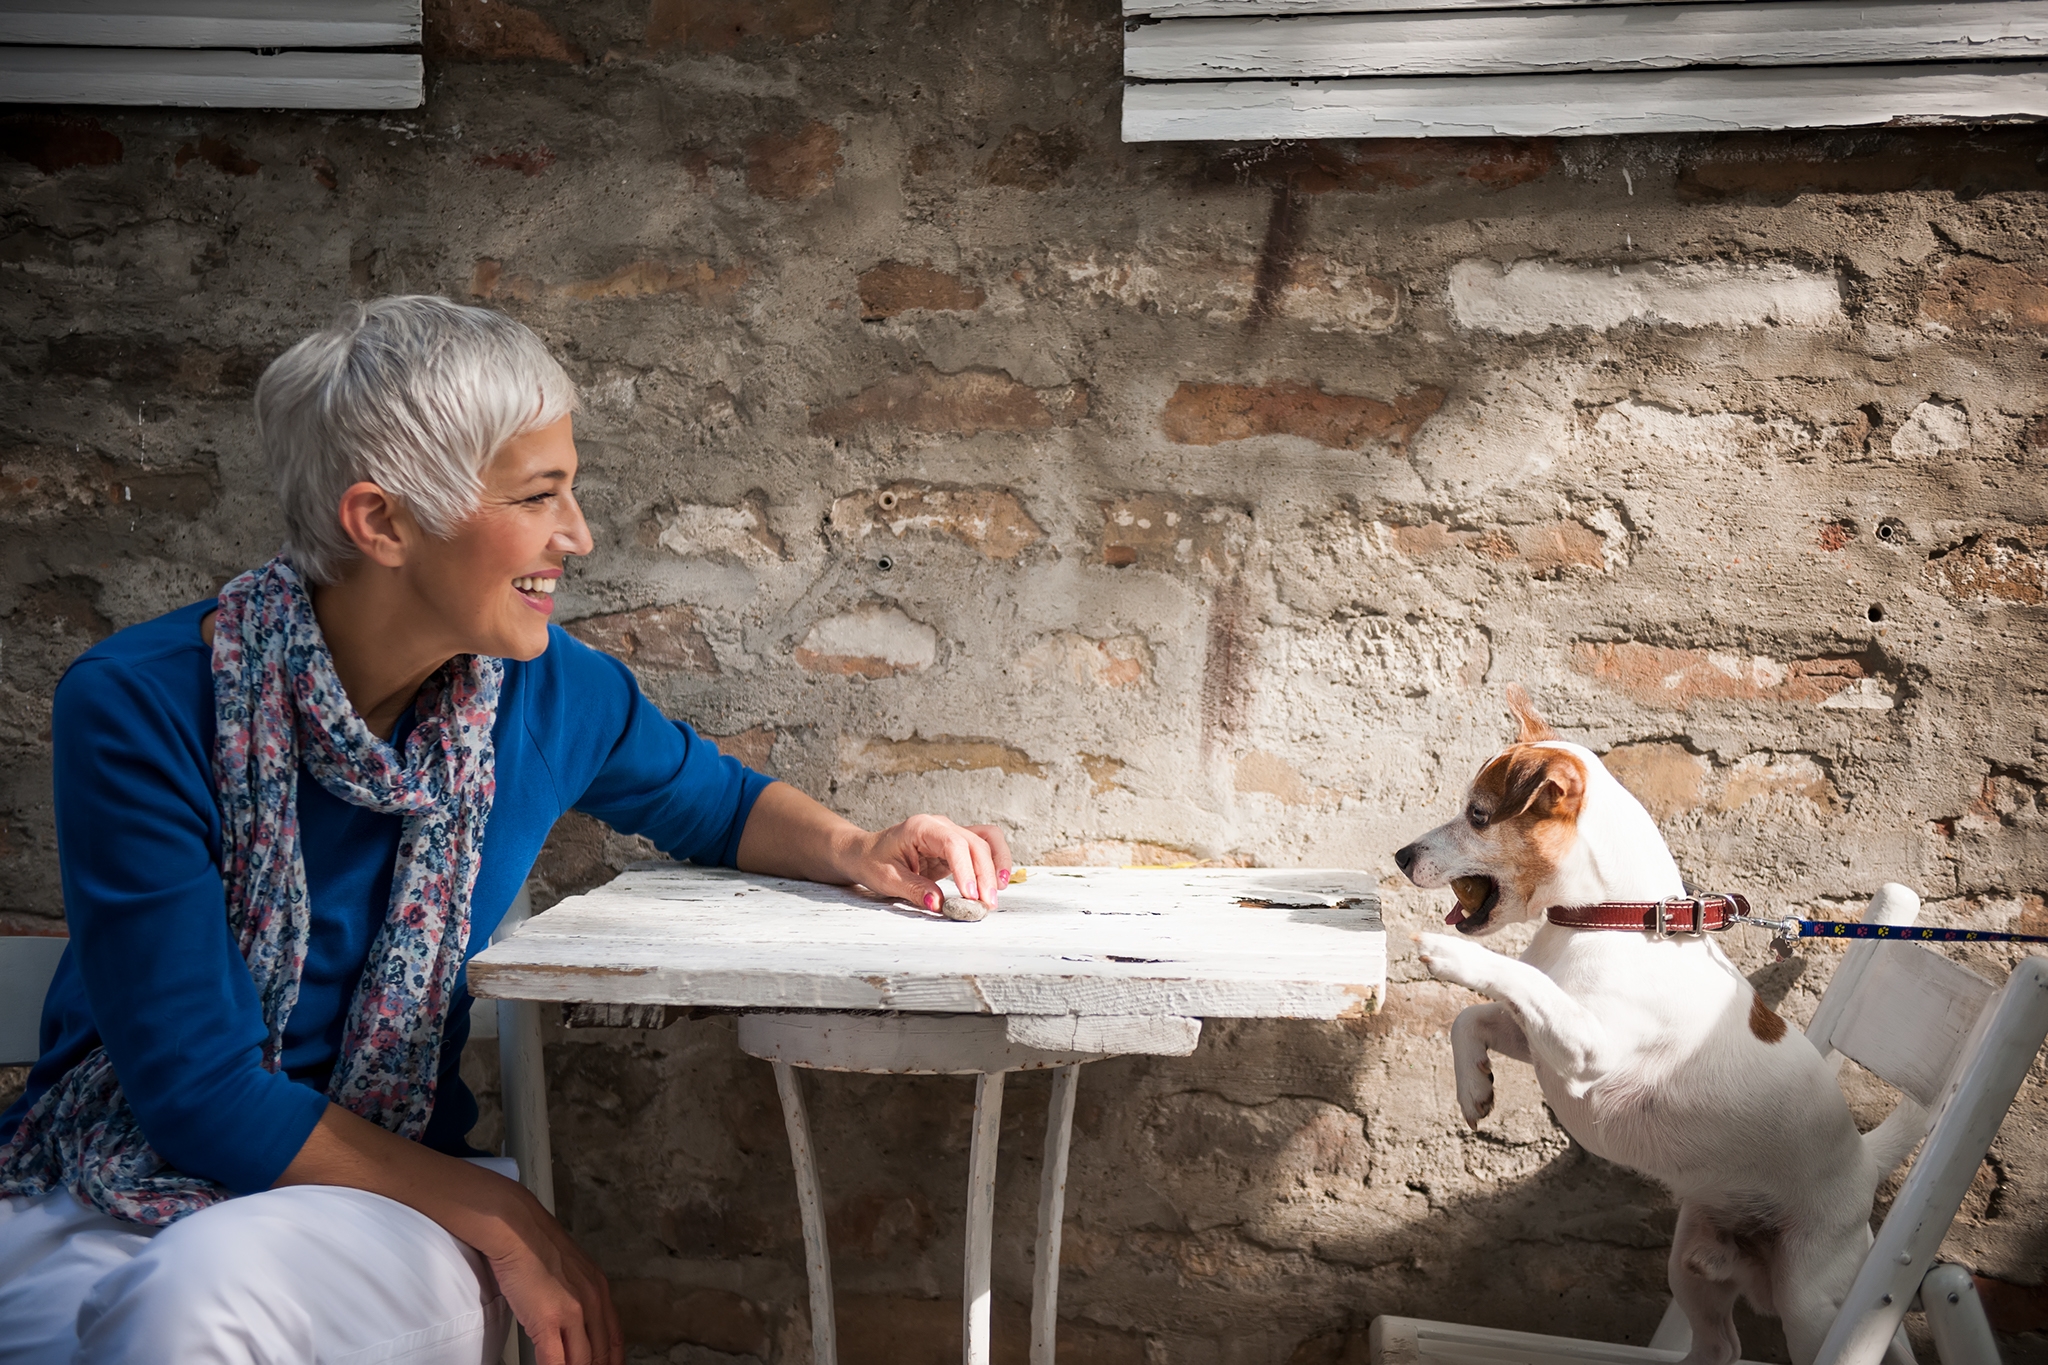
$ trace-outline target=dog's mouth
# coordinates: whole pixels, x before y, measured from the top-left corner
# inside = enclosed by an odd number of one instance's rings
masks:
[[[1493,877],[1482,875],[1455,877],[1450,883],[1458,904],[1445,916],[1445,922],[1464,934],[1475,934],[1487,925],[1499,900],[1499,884]]]

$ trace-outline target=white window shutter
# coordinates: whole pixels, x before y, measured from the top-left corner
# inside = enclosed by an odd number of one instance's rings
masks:
[[[340,109],[404,109],[422,105],[421,0],[0,0],[0,103]]]
[[[1525,136],[1863,126],[1881,124],[2022,120],[2048,117],[2048,0],[1732,0],[1612,4],[1591,0],[1125,0],[1125,141],[1396,136]]]

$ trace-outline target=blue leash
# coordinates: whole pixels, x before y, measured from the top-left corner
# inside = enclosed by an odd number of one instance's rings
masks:
[[[2048,943],[2048,936],[1942,927],[1802,919],[1794,916],[1773,920],[1743,916],[1733,918],[1731,922],[1773,930],[1776,943],[1784,943],[1793,938],[1850,939],[1928,942],[2013,942]]]

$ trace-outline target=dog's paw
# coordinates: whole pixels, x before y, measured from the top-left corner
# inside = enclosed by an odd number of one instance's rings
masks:
[[[1482,981],[1486,978],[1489,960],[1496,956],[1491,950],[1451,936],[1438,934],[1420,934],[1415,936],[1420,960],[1433,976],[1442,980],[1484,992]]]
[[[1477,1131],[1480,1124],[1493,1111],[1495,1100],[1493,1072],[1489,1062],[1483,1057],[1472,1064],[1458,1067],[1456,1074],[1457,1101],[1462,1115],[1470,1127]]]

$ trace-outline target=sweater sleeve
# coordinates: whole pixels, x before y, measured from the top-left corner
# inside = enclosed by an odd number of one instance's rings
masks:
[[[556,657],[561,702],[547,709],[559,719],[548,727],[558,742],[543,745],[559,782],[568,773],[580,778],[578,756],[559,741],[574,736],[578,747],[601,758],[586,778],[568,787],[569,804],[625,833],[644,835],[676,859],[734,867],[740,838],[755,800],[773,780],[724,754],[685,723],[668,719],[644,696],[630,670],[620,661],[557,630],[548,651]]]
[[[93,1022],[146,1138],[170,1165],[244,1193],[268,1189],[297,1153],[328,1105],[325,1096],[261,1065],[266,1028],[254,985],[226,924],[224,883],[217,860],[220,831],[204,739],[163,697],[118,664],[86,659],[69,672],[56,693],[53,716],[55,816],[67,920]]]

